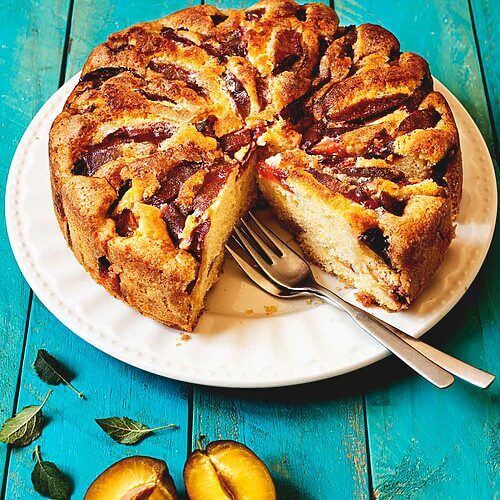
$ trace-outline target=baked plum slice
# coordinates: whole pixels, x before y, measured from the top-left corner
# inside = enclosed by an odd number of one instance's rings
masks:
[[[379,256],[391,267],[391,263],[388,252],[389,245],[388,238],[384,234],[382,230],[378,227],[372,227],[364,232],[359,236],[359,240]]]
[[[249,96],[244,86],[241,82],[235,75],[228,71],[225,71],[222,76],[223,79],[241,117],[244,119],[250,114],[251,105]]]
[[[184,182],[201,168],[201,163],[185,161],[171,168],[161,180],[160,183],[160,187],[156,193],[142,202],[159,208],[163,205],[172,201],[178,196],[181,187]]]
[[[431,108],[425,108],[427,109],[418,110],[412,113],[402,121],[399,125],[398,129],[398,133],[405,134],[417,129],[426,129],[435,127],[441,119],[441,115],[435,109]]]
[[[120,146],[126,143],[134,142],[138,143],[145,142],[149,142],[156,145],[172,136],[176,127],[169,123],[165,122],[158,122],[149,124],[143,127],[123,127],[107,135],[100,143],[91,145],[85,148],[81,155],[75,162],[72,169],[73,175],[94,176],[101,166],[110,161],[119,157],[120,153]]]
[[[221,14],[217,14],[210,16],[214,24],[214,26],[218,26],[220,24],[224,22],[228,19],[228,16]]]
[[[131,73],[135,76],[140,78],[140,75],[134,71],[129,68],[123,67],[102,67],[91,71],[85,74],[80,78],[80,82],[90,82],[93,88],[99,88],[103,83],[112,78],[122,73],[127,71]]]
[[[234,157],[234,154],[246,146],[251,146],[256,139],[265,132],[265,128],[259,126],[254,128],[245,128],[227,134],[219,138],[219,141],[222,151],[232,157]]]
[[[246,57],[248,51],[245,33],[242,27],[240,27],[226,35],[224,39],[220,42],[221,48],[221,55],[230,56],[235,56]]]
[[[187,38],[180,35],[173,29],[169,27],[163,27],[160,32],[161,36],[178,44],[182,46],[192,46],[197,45],[193,41]]]
[[[114,218],[116,225],[116,231],[119,236],[126,237],[131,236],[137,228],[138,224],[136,219],[133,213],[129,208],[125,208],[121,213]]]
[[[293,66],[301,57],[303,53],[301,42],[301,36],[296,30],[286,30],[279,33],[276,42],[273,75],[278,75],[286,71],[290,71]]]
[[[179,81],[184,83],[186,87],[192,90],[202,96],[206,96],[206,92],[204,88],[197,83],[197,74],[193,71],[188,70],[174,63],[166,62],[162,62],[153,60],[148,64],[148,68],[158,73],[162,74],[165,79]]]
[[[206,118],[200,121],[195,124],[197,131],[208,137],[216,137],[215,130],[215,125],[217,121],[217,117],[214,115],[208,115]]]

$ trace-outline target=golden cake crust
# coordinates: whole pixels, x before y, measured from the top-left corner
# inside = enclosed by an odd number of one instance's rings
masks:
[[[373,24],[339,29],[335,11],[321,4],[298,5],[293,0],[265,0],[245,10],[222,10],[206,5],[189,8],[152,22],[139,24],[114,34],[93,50],[83,68],[81,79],[51,128],[49,151],[54,206],[60,227],[75,256],[100,285],[144,314],[173,327],[191,331],[202,311],[204,295],[216,280],[222,263],[224,242],[238,217],[252,204],[255,193],[255,162],[284,150],[289,162],[282,162],[279,169],[310,184],[311,195],[333,199],[331,191],[304,169],[312,161],[318,167],[320,159],[340,156],[370,163],[390,163],[406,173],[408,185],[391,187],[408,195],[408,217],[394,225],[390,214],[377,212],[343,197],[347,216],[363,227],[369,219],[391,233],[391,259],[411,277],[406,295],[410,301],[427,282],[440,263],[453,232],[450,213],[457,213],[461,190],[461,164],[457,130],[445,99],[432,89],[427,63],[417,55],[399,52],[399,42],[388,32]],[[414,228],[443,233],[441,248],[429,247],[429,238]],[[381,149],[391,141],[389,156],[367,158],[367,150]],[[350,129],[332,138],[326,130],[332,126]],[[415,185],[425,185],[430,194],[408,194]],[[323,127],[316,142],[308,140],[314,127]],[[425,121],[425,129],[413,126],[410,120]],[[406,121],[407,132],[398,131]],[[385,182],[376,176],[370,182]]]

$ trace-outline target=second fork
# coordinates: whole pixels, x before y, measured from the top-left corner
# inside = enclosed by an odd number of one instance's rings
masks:
[[[309,265],[303,258],[253,215],[250,211],[249,216],[257,229],[253,229],[243,218],[241,228],[235,228],[235,240],[259,268],[262,279],[267,279],[287,291],[286,297],[308,294],[319,296],[348,313],[353,320],[363,329],[429,381],[441,388],[447,387],[453,383],[453,378],[448,371],[480,387],[485,388],[493,382],[494,376],[465,363],[405,334],[391,326],[384,323],[363,310],[347,302],[316,281]],[[253,281],[270,293],[269,289],[256,279],[254,274]],[[448,372],[441,367],[446,366]]]

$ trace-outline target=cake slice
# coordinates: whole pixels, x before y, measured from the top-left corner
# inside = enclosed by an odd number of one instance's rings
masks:
[[[295,148],[278,153],[261,163],[258,170],[258,181],[261,190],[279,218],[291,228],[309,258],[356,289],[358,298],[365,304],[376,303],[391,311],[406,308],[427,284],[440,265],[454,234],[453,219],[458,211],[461,195],[462,174],[458,134],[450,109],[441,94],[432,91],[432,82],[427,63],[414,53],[399,53],[399,44],[393,35],[379,26],[362,25],[340,29],[340,36],[331,44],[321,62],[314,89],[291,114],[288,126],[300,135]]]
[[[442,189],[429,179],[414,183],[398,183],[398,174],[386,167],[387,172],[377,174],[388,178],[353,179],[343,174],[335,174],[316,159],[300,151],[290,151],[270,158],[259,165],[259,187],[275,213],[295,235],[307,257],[326,271],[335,275],[357,290],[359,298],[364,305],[375,303],[394,311],[406,308],[428,282],[441,263],[454,234],[450,203],[442,194]],[[378,168],[371,166],[357,166],[369,170]]]
[[[249,209],[255,198],[255,156],[245,166],[224,156],[216,149],[216,142],[199,134],[194,127],[186,127],[180,133],[165,141],[165,150],[156,152],[143,159],[136,150],[125,166],[122,155],[117,171],[108,161],[102,168],[108,168],[108,178],[80,175],[67,179],[59,191],[61,201],[56,204],[56,213],[68,243],[78,259],[95,279],[117,298],[125,299],[128,304],[169,325],[191,331],[203,308],[206,293],[217,280],[223,262],[224,244],[237,221]],[[61,150],[66,146],[53,139],[52,147]]]

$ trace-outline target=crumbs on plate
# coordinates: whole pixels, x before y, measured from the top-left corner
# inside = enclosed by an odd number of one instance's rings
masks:
[[[317,306],[323,304],[324,302],[322,299],[318,298],[307,298],[305,301],[307,302],[305,303],[311,306]]]
[[[278,311],[278,310],[277,306],[273,305],[268,305],[270,306],[264,306],[265,313],[268,317],[269,316],[276,314]]]
[[[186,342],[190,340],[191,340],[192,336],[185,332],[181,334],[178,340],[180,341],[177,344],[176,342],[176,346],[182,346],[182,342]]]
[[[246,309],[245,312],[246,315],[252,315],[254,312],[254,310],[252,309]]]

